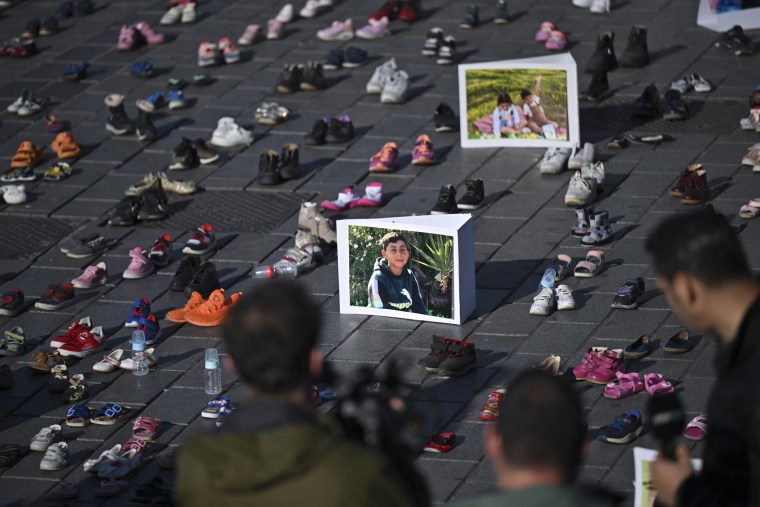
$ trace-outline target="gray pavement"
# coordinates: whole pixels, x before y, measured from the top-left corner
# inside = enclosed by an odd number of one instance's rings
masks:
[[[243,63],[208,69],[217,80],[209,87],[187,87],[190,109],[155,114],[161,138],[150,144],[106,134],[104,97],[110,93],[126,93],[128,114],[135,115],[134,101],[164,88],[168,77],[193,78],[198,43],[226,36],[237,38],[248,23],[265,23],[285,1],[201,1],[198,23],[162,28],[172,39],[162,46],[125,53],[115,50],[120,25],[144,19],[156,26],[164,10],[162,1],[97,1],[97,13],[63,21],[61,33],[39,39],[40,54],[27,60],[0,60],[0,166],[6,167],[22,139],[47,147],[52,139],[39,117],[21,118],[3,110],[26,87],[49,99],[48,111],[69,122],[84,151],[71,178],[59,183],[28,183],[29,203],[0,206],[3,240],[0,249],[0,291],[20,286],[29,297],[39,296],[49,283],[69,280],[95,259],[71,260],[59,252],[57,244],[65,237],[100,230],[113,244],[104,257],[112,276],[105,288],[80,292],[75,305],[56,313],[28,309],[17,317],[0,319],[2,330],[23,326],[30,346],[22,357],[0,359],[12,367],[14,386],[0,394],[0,443],[25,444],[43,426],[63,421],[67,406],[47,391],[47,376],[32,374],[23,364],[44,349],[51,334],[86,314],[108,330],[107,350],[128,346],[129,331],[121,326],[134,299],[148,296],[158,317],[185,302],[183,296],[166,290],[180,256],[157,274],[136,282],[121,279],[132,246],[148,247],[160,233],[169,232],[180,246],[204,217],[216,226],[221,246],[213,257],[224,286],[244,291],[257,283],[248,276],[256,265],[277,260],[293,239],[299,201],[333,199],[343,187],[381,180],[390,199],[382,209],[345,212],[336,218],[381,217],[429,213],[442,183],[452,183],[462,192],[465,178],[480,177],[486,182],[487,205],[476,212],[477,310],[462,327],[339,314],[336,257],[302,278],[327,313],[321,348],[340,372],[365,364],[380,366],[393,356],[405,360],[414,406],[430,414],[433,429],[457,432],[458,444],[451,453],[419,457],[436,504],[494,488],[495,478],[482,449],[482,424],[476,417],[490,391],[505,384],[518,370],[560,353],[563,367],[576,365],[589,345],[622,347],[646,332],[659,344],[683,327],[658,292],[643,242],[659,219],[685,209],[667,190],[685,164],[698,161],[706,164],[715,207],[739,223],[738,208],[756,195],[754,175],[738,165],[743,152],[758,136],[737,128],[757,79],[758,57],[738,58],[711,45],[717,35],[695,25],[697,2],[690,0],[614,1],[609,15],[594,15],[563,0],[509,0],[513,23],[500,27],[490,23],[492,1],[477,1],[485,22],[474,31],[457,29],[467,1],[424,0],[425,18],[412,25],[394,21],[392,37],[366,43],[372,61],[363,68],[329,73],[326,91],[277,96],[272,91],[283,64],[318,60],[339,43],[318,42],[314,33],[333,20],[351,16],[358,27],[381,1],[343,1],[329,14],[288,25],[283,40],[263,42],[245,50]],[[596,143],[607,171],[607,183],[596,207],[609,211],[617,239],[604,249],[609,263],[597,278],[569,280],[581,308],[543,318],[527,314],[539,277],[548,261],[561,252],[580,260],[587,251],[568,235],[575,216],[562,202],[569,175],[541,176],[536,168],[542,149],[460,149],[456,134],[435,134],[431,114],[440,101],[458,105],[456,66],[444,67],[418,54],[428,28],[439,26],[457,38],[464,63],[544,55],[546,51],[531,38],[543,20],[551,20],[567,33],[580,68],[593,50],[597,32],[614,30],[618,55],[622,54],[631,22],[648,25],[652,63],[644,69],[615,71],[608,75],[616,96],[596,105],[581,104],[582,138]],[[91,369],[102,353],[82,360],[70,371],[86,374],[92,393],[91,403],[119,401],[164,422],[157,444],[176,447],[192,434],[214,427],[199,415],[209,398],[202,388],[203,349],[221,345],[218,330],[162,322],[163,337],[157,347],[158,365],[146,378],[125,373],[95,374]],[[183,136],[209,138],[219,116],[232,116],[252,128],[254,110],[263,98],[273,98],[295,111],[292,119],[276,127],[254,126],[255,144],[245,149],[226,150],[219,163],[170,175],[199,182],[205,191],[190,199],[171,198],[175,215],[156,225],[116,228],[104,226],[104,215],[143,174],[168,167],[171,150]],[[60,472],[39,471],[40,453],[31,453],[10,469],[0,470],[1,505],[59,504],[49,496],[60,479],[82,481],[76,505],[104,504],[91,493],[99,482],[82,472],[83,460],[129,438],[130,422],[110,427],[63,428],[72,453],[70,464]],[[262,189],[256,182],[259,152],[301,140],[316,118],[344,114],[351,115],[359,135],[349,144],[300,149],[305,176],[279,187]],[[714,339],[696,335],[694,349],[681,357],[656,352],[630,365],[632,371],[663,373],[677,385],[690,417],[702,413],[713,378]],[[629,103],[652,81],[661,89],[687,72],[700,72],[717,86],[711,94],[685,96],[694,118],[676,125],[657,120],[643,125],[630,121]],[[480,369],[454,381],[425,374],[413,364],[425,353],[432,333],[476,341]],[[594,443],[582,478],[630,494],[633,474],[632,447]],[[411,98],[404,106],[385,106],[363,89],[375,66],[392,55],[412,75]],[[628,409],[645,409],[646,393],[621,401],[603,399],[601,387],[578,383],[592,432]],[[19,34],[29,18],[52,16],[58,1],[21,2],[0,14],[0,36]],[[609,302],[624,280],[643,275],[650,290],[646,303],[636,311],[610,310]],[[633,146],[616,152],[603,149],[607,139],[618,132],[670,132],[677,140],[658,147]],[[390,139],[399,143],[402,164],[395,174],[368,177],[366,160]],[[412,167],[409,154],[418,134],[428,133],[444,156],[440,166]],[[89,77],[78,84],[58,80],[63,67],[82,60],[91,62]],[[758,225],[751,221],[742,233],[753,268],[760,268]],[[161,73],[148,81],[129,75],[130,65],[149,55]],[[131,481],[135,485],[157,474],[171,484],[172,476],[150,461]],[[241,394],[241,385],[226,371],[223,379],[233,399]],[[127,492],[104,503],[125,506],[130,496]],[[647,431],[634,445],[657,445]],[[590,79],[580,71],[581,90]]]

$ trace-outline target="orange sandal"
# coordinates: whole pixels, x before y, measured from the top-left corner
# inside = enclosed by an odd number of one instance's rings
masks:
[[[69,131],[59,133],[51,144],[51,148],[57,153],[59,159],[67,159],[76,157],[80,152],[80,148],[75,141],[72,135]]]
[[[11,162],[11,168],[24,168],[33,167],[44,160],[44,155],[42,150],[29,141],[23,141],[20,145]]]

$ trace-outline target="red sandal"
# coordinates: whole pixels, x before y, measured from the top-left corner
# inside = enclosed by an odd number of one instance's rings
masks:
[[[136,419],[132,427],[132,437],[145,441],[152,441],[158,433],[161,421],[152,417],[142,416]]]
[[[434,433],[423,451],[437,453],[443,453],[451,451],[453,449],[456,439],[456,435],[452,432],[445,432],[441,433]]]

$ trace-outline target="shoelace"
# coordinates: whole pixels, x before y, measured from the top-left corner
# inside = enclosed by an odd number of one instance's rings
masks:
[[[564,287],[557,287],[556,292],[557,296],[572,296],[572,292],[568,289]]]
[[[84,277],[96,277],[98,272],[98,268],[95,266],[90,266],[85,269],[85,270],[83,274]]]
[[[135,256],[133,256],[127,269],[132,270],[140,269],[140,268],[146,264],[146,261],[139,257]]]
[[[635,280],[632,279],[628,279],[625,284],[619,289],[618,294],[622,296],[630,294],[633,290],[636,284]]]
[[[552,291],[549,289],[542,289],[542,290],[535,298],[534,296],[534,301],[550,301],[552,298]]]

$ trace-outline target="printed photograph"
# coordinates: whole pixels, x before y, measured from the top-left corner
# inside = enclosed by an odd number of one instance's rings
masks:
[[[348,227],[350,306],[409,312],[443,318],[452,318],[453,312],[454,254],[454,241],[452,236],[429,233],[352,225]]]

